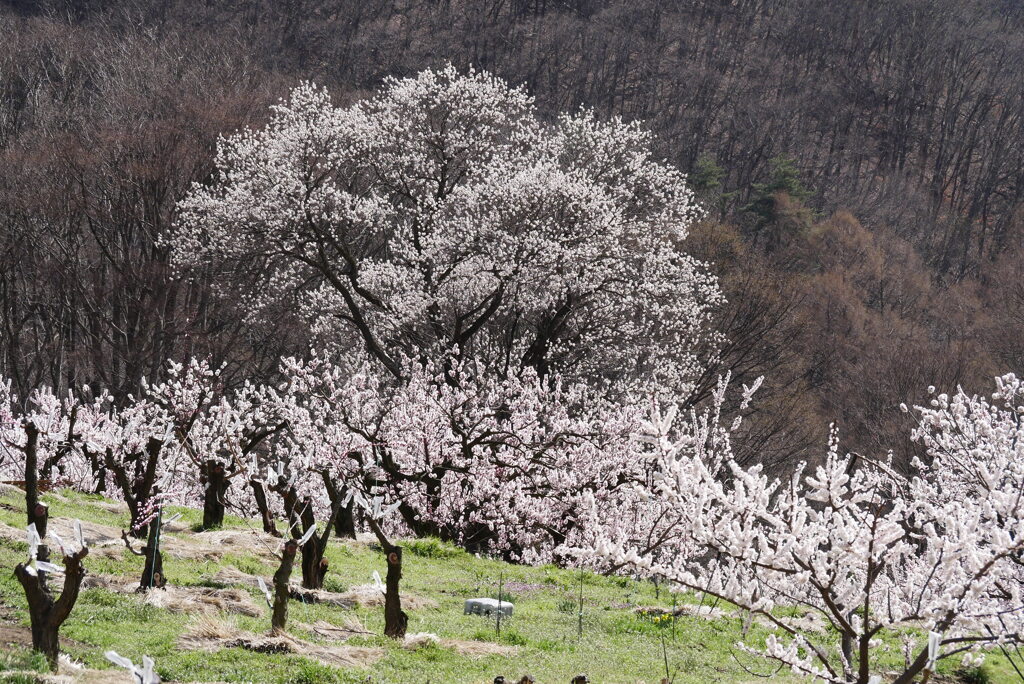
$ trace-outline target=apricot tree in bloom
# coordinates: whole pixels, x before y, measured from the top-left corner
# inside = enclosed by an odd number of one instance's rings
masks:
[[[854,454],[842,455],[834,438],[822,463],[814,468],[802,466],[784,480],[769,479],[758,467],[743,469],[731,461],[728,440],[713,459],[693,457],[694,429],[655,419],[651,424],[662,432],[660,468],[652,495],[673,509],[674,553],[657,554],[613,530],[595,545],[599,558],[663,576],[684,587],[729,601],[770,623],[775,629],[763,645],[741,644],[744,649],[776,661],[797,673],[830,682],[867,684],[879,675],[883,635],[896,639],[912,629],[924,628],[930,636],[909,644],[904,666],[894,681],[907,684],[942,658],[972,652],[987,644],[1021,641],[1023,613],[1019,559],[1024,548],[1024,460],[1021,419],[1024,388],[1012,375],[1000,379],[992,402],[963,394],[935,397],[931,406],[918,408],[921,424],[914,436],[927,447],[928,459],[913,478],[904,478],[883,463]],[[799,606],[818,615],[839,634],[838,643],[778,614],[779,606]],[[714,461],[725,464],[727,478],[715,473]]]
[[[604,386],[646,384],[684,392],[701,364],[691,351],[706,332],[709,307],[721,299],[715,281],[699,264],[681,252],[680,243],[698,212],[682,173],[651,156],[649,134],[638,124],[598,120],[587,110],[543,122],[526,92],[479,71],[462,74],[450,67],[408,78],[387,80],[377,95],[348,107],[336,107],[325,90],[304,83],[276,107],[266,128],[229,135],[219,144],[215,182],[196,186],[180,206],[180,221],[165,237],[179,268],[211,263],[234,270],[235,280],[257,317],[268,302],[293,297],[332,349],[363,348],[393,379],[409,376],[409,364],[450,354],[473,359],[502,374],[526,366],[542,377],[557,370],[564,378]]]
[[[358,492],[365,500],[382,491],[395,506],[403,527],[421,535],[432,535],[456,542],[472,550],[497,553],[512,559],[534,562],[552,561],[558,548],[584,532],[580,527],[581,501],[587,491],[598,491],[611,501],[632,482],[644,479],[644,460],[631,457],[631,435],[638,426],[638,411],[606,401],[582,384],[559,383],[552,374],[542,380],[529,368],[518,377],[499,378],[485,372],[480,363],[450,359],[439,364],[411,365],[408,380],[396,384],[376,370],[374,358],[337,365],[320,356],[303,361],[287,360],[283,368],[295,408],[289,417],[288,439],[301,439],[293,464],[309,458],[330,490]]]
[[[351,512],[351,490],[347,488],[348,474],[339,477],[336,464],[341,463],[354,444],[362,444],[361,439],[336,424],[316,390],[290,376],[276,396],[275,413],[286,427],[270,442],[265,470],[252,461],[250,479],[255,491],[259,488],[279,495],[279,509],[288,525],[284,536],[292,541],[301,540],[302,585],[309,589],[321,589],[329,566],[325,554],[330,537],[342,512]],[[257,501],[265,521],[272,516],[271,503]],[[324,523],[323,531],[318,531],[318,520]],[[283,369],[288,367],[286,360]]]
[[[79,404],[70,393],[63,398],[59,397],[48,387],[38,388],[22,401],[11,391],[11,383],[0,379],[0,479],[20,482],[25,490],[27,524],[33,528],[40,539],[34,554],[43,564],[49,560],[49,548],[45,542],[48,528],[48,507],[40,498],[42,484],[84,486],[92,479],[90,469],[79,457]],[[46,591],[46,570],[39,572],[38,583]]]
[[[221,527],[228,506],[252,498],[259,499],[260,494],[250,476],[258,470],[256,452],[266,439],[282,431],[287,425],[280,413],[280,403],[274,388],[250,382],[228,393],[219,382],[220,370],[211,368],[208,363],[193,361],[186,372],[172,363],[171,381],[154,389],[154,398],[170,408],[175,417],[175,437],[188,461],[182,472],[183,485],[193,490],[202,501],[203,516],[202,527],[208,529]]]

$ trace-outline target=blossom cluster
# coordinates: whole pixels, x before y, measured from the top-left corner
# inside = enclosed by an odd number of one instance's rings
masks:
[[[867,682],[875,675],[887,635],[897,639],[914,629],[932,634],[927,643],[910,644],[905,669],[896,682],[909,682],[941,658],[965,653],[966,661],[977,662],[979,647],[1020,640],[1024,624],[1024,601],[1019,560],[1024,549],[1024,425],[1024,383],[1009,374],[997,380],[997,391],[990,400],[960,392],[951,397],[942,393],[915,410],[920,422],[913,435],[926,449],[912,476],[899,475],[887,460],[842,453],[835,432],[824,456],[816,466],[801,465],[783,479],[767,477],[760,466],[741,467],[732,460],[729,435],[739,424],[714,428],[713,412],[680,421],[656,411],[642,440],[657,445],[659,456],[650,497],[666,508],[671,533],[660,537],[656,546],[619,523],[601,531],[588,552],[605,562],[665,578],[681,587],[729,602],[769,622],[775,630],[762,646],[740,644],[745,649],[786,665],[792,672],[831,682]],[[840,637],[837,644],[783,616],[780,607],[800,608],[821,617]]]

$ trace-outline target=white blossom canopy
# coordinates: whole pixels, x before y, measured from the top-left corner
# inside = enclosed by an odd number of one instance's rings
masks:
[[[528,367],[600,383],[652,382],[684,392],[700,364],[692,351],[705,331],[709,310],[721,298],[714,278],[678,247],[699,211],[680,171],[651,157],[649,134],[636,124],[597,120],[588,110],[543,122],[526,92],[479,71],[462,74],[452,67],[386,82],[378,95],[345,108],[333,105],[327,91],[305,83],[274,108],[266,128],[242,131],[220,141],[215,179],[207,186],[196,186],[180,207],[180,220],[166,238],[179,268],[209,264],[231,271],[223,280],[242,290],[254,318],[264,314],[268,304],[295,300],[323,339],[343,350],[360,345],[396,377],[404,376],[403,364],[453,350],[506,372]]]

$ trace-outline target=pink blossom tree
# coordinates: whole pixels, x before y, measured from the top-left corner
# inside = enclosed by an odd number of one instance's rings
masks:
[[[743,468],[732,462],[729,439],[720,439],[712,452],[699,448],[709,434],[694,418],[673,427],[670,417],[655,415],[647,439],[657,444],[661,457],[652,496],[668,508],[675,533],[655,549],[639,544],[630,531],[612,526],[593,547],[601,561],[666,577],[683,587],[728,601],[768,622],[773,629],[763,646],[741,643],[742,648],[777,662],[796,673],[838,683],[876,681],[885,635],[898,639],[914,628],[929,632],[928,641],[908,642],[906,663],[894,682],[908,684],[923,672],[933,672],[938,659],[966,653],[971,660],[979,646],[1021,640],[1022,603],[1019,559],[1024,548],[1024,517],[1021,418],[1024,388],[1012,375],[1000,379],[992,401],[964,394],[936,396],[929,407],[918,407],[921,423],[914,436],[927,448],[928,459],[909,480],[893,471],[886,462],[854,454],[842,455],[834,438],[820,466],[799,468],[785,480],[768,479],[759,467]],[[839,634],[838,649],[824,637],[779,614],[778,606],[799,606],[818,615]]]
[[[630,436],[638,427],[639,411],[606,400],[583,384],[564,385],[551,376],[542,380],[529,370],[520,378],[499,379],[488,375],[479,364],[453,360],[440,365],[413,366],[407,382],[395,383],[374,369],[376,361],[370,358],[339,365],[317,355],[309,360],[285,360],[286,394],[293,398],[287,440],[296,440],[297,450],[318,473],[328,492],[356,492],[367,498],[372,490],[381,490],[395,503],[400,524],[389,532],[437,536],[477,551],[495,552],[515,560],[538,562],[556,561],[556,548],[586,532],[579,517],[586,492],[602,491],[610,514],[618,513],[614,501],[646,478],[647,459],[630,457],[638,450]]]
[[[58,485],[86,486],[90,478],[90,469],[77,457],[80,438],[79,404],[70,393],[63,398],[58,397],[50,388],[41,387],[31,393],[22,406],[11,390],[11,383],[0,380],[0,478],[20,483],[25,490],[27,524],[33,527],[40,539],[35,555],[44,565],[49,559],[49,548],[46,543],[48,524],[48,506],[40,499],[41,481],[51,487]],[[41,571],[38,579],[40,586],[46,590],[46,571]]]
[[[625,407],[638,392],[686,394],[703,366],[694,351],[707,335],[709,311],[721,298],[714,279],[680,247],[698,210],[680,172],[651,156],[649,135],[640,125],[598,120],[588,110],[544,121],[526,92],[479,71],[462,74],[450,67],[386,82],[377,95],[348,107],[335,107],[326,91],[305,83],[274,109],[268,126],[227,136],[218,147],[216,179],[208,186],[197,186],[181,205],[180,220],[165,237],[179,269],[210,264],[240,272],[223,285],[244,297],[256,321],[271,303],[291,300],[304,313],[326,358],[337,368],[306,367],[303,373],[325,373],[331,429],[365,445],[322,454],[321,480],[337,493],[375,481],[388,488],[408,529],[522,557],[549,554],[565,538],[565,510],[584,490],[616,487],[639,477],[629,458],[604,457],[625,444],[622,427],[636,419]]]
[[[77,419],[80,405],[69,395],[61,400],[48,388],[40,388],[31,393],[25,405],[19,406],[18,399],[11,391],[11,383],[0,379],[0,477],[16,480],[24,486],[26,497],[28,558],[15,567],[14,573],[25,593],[31,625],[32,648],[44,654],[51,669],[56,672],[59,653],[58,631],[73,610],[85,573],[82,562],[88,553],[79,522],[74,522],[77,546],[66,545],[54,532],[48,533],[48,508],[40,499],[40,474],[54,483],[82,484],[90,473],[76,457],[79,437]],[[62,575],[64,579],[62,592],[55,599],[48,581],[49,577]],[[63,560],[63,566],[51,563],[47,539],[52,539]]]
[[[256,318],[270,301],[294,297],[324,342],[341,351],[361,346],[394,379],[409,375],[409,364],[450,354],[479,361],[495,371],[531,367],[542,377],[551,371],[590,382],[627,384],[652,381],[682,391],[702,366],[691,350],[706,333],[709,307],[721,299],[713,277],[679,249],[689,224],[699,213],[681,172],[651,156],[649,134],[638,124],[598,120],[587,110],[544,122],[527,93],[485,73],[443,68],[408,79],[388,79],[377,95],[348,107],[335,107],[326,91],[304,83],[276,107],[266,128],[229,135],[219,144],[215,183],[196,187],[180,206],[180,221],[165,237],[179,268],[212,262],[262,276],[235,280]]]

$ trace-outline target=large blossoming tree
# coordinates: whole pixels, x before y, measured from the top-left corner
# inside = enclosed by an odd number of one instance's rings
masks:
[[[588,488],[588,476],[560,478],[558,473],[597,464],[602,424],[621,431],[621,420],[605,420],[586,402],[626,402],[638,392],[687,394],[703,363],[694,351],[707,333],[709,311],[721,298],[714,279],[680,248],[689,224],[699,213],[682,173],[651,156],[650,137],[640,125],[598,120],[588,111],[544,121],[525,92],[484,73],[461,74],[452,67],[386,82],[375,96],[347,107],[334,106],[327,92],[307,83],[276,107],[266,128],[237,133],[221,141],[213,181],[196,187],[180,207],[180,221],[166,237],[178,266],[223,268],[224,287],[245,298],[255,320],[289,301],[301,309],[330,360],[375,395],[339,385],[328,366],[319,366],[332,401],[330,416],[346,416],[343,426],[373,444],[312,468],[350,478],[339,485],[361,490],[370,477],[402,502],[401,516],[411,527],[474,543],[484,540],[520,556],[543,545],[539,540],[510,540],[504,531],[517,506],[542,526],[544,515],[561,528],[566,516],[541,504],[548,497],[566,500]],[[403,436],[402,419],[417,436],[416,442]],[[567,530],[554,528],[547,536],[557,541]],[[307,366],[302,384],[316,387]]]
[[[617,382],[655,379],[675,389],[685,388],[700,364],[690,350],[705,331],[709,307],[720,298],[714,279],[678,248],[698,210],[681,173],[651,156],[649,135],[640,125],[598,120],[588,111],[544,122],[526,93],[484,73],[461,74],[451,67],[385,83],[378,95],[349,107],[334,107],[327,92],[307,83],[274,109],[268,126],[228,136],[218,147],[216,176],[210,185],[197,186],[180,207],[181,219],[166,239],[180,268],[211,262],[234,270],[233,285],[244,288],[255,317],[269,301],[293,297],[325,340],[337,348],[363,347],[394,378],[408,375],[407,364],[454,351],[504,373],[530,366],[542,376],[553,370],[590,381]]]

